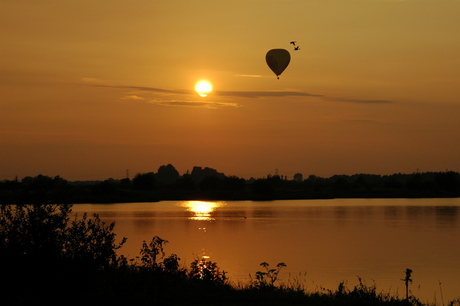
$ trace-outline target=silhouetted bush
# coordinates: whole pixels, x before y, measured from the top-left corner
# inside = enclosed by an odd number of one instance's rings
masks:
[[[115,224],[114,222],[107,225],[99,219],[98,215],[94,213],[93,218],[89,218],[85,212],[81,219],[75,218],[64,232],[63,240],[63,245],[61,253],[64,259],[73,261],[73,262],[97,269],[104,268],[111,266],[117,266],[119,258],[117,257],[116,250],[120,248],[127,241],[124,237],[120,243],[115,243],[116,234],[113,232]]]
[[[134,178],[132,182],[133,183],[133,187],[142,190],[150,190],[155,188],[155,177],[154,173],[145,173],[143,174],[137,174]]]
[[[119,265],[115,250],[122,246],[126,239],[122,239],[121,243],[115,244],[114,223],[107,225],[95,215],[90,219],[85,213],[81,219],[76,219],[69,223],[69,215],[71,211],[71,205],[59,204],[52,204],[30,205],[22,204],[20,205],[0,205],[0,274],[5,281],[2,285],[5,294],[0,295],[0,304],[2,296],[6,299],[6,305],[16,303],[21,304],[17,299],[21,300],[24,304],[33,304],[37,301],[50,295],[55,296],[57,300],[66,292],[67,286],[72,286],[76,289],[91,281],[99,270]]]
[[[106,267],[116,262],[116,250],[122,246],[126,240],[124,237],[120,243],[115,243],[116,235],[113,231],[115,223],[106,224],[100,220],[98,215],[94,214],[92,218],[88,217],[86,213],[79,220],[76,215],[74,220],[69,223],[69,215],[71,211],[71,205],[65,204],[53,204],[31,205],[20,204],[22,205],[0,205],[0,247],[1,265],[12,261],[17,264],[26,264],[30,261],[37,262],[49,262],[70,261],[89,263],[98,268]]]
[[[191,268],[189,274],[190,278],[196,280],[200,280],[217,285],[222,285],[226,283],[227,279],[225,271],[221,271],[218,267],[216,262],[214,262],[204,259],[195,259],[191,264]]]

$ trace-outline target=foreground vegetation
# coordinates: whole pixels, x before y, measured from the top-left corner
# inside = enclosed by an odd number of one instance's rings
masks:
[[[304,179],[302,173],[296,173],[292,179],[278,175],[268,175],[263,178],[252,178],[247,180],[233,176],[228,176],[210,168],[194,167],[192,171],[181,175],[171,164],[159,167],[158,172],[139,173],[133,179],[125,178],[120,180],[110,179],[102,181],[88,181],[70,182],[58,176],[52,177],[41,175],[19,179],[0,181],[0,203],[8,204],[17,203],[96,203],[131,202],[151,202],[165,200],[258,200],[348,198],[399,198],[460,197],[460,174],[452,171],[385,175],[364,174],[346,175],[336,175],[326,178],[311,175]]]
[[[0,274],[3,280],[0,286],[0,305],[124,305],[424,305],[408,291],[402,298],[377,291],[376,285],[368,286],[360,279],[358,285],[350,289],[342,283],[334,290],[325,289],[317,292],[306,292],[300,282],[278,284],[278,277],[285,264],[280,262],[274,269],[266,262],[261,264],[261,271],[256,272],[253,281],[247,284],[231,284],[226,275],[215,263],[202,259],[195,260],[189,268],[182,267],[177,254],[165,255],[164,246],[169,242],[155,235],[150,242],[145,242],[140,249],[139,257],[131,259],[116,255],[116,251],[125,243],[126,237],[117,242],[113,224],[104,224],[97,215],[70,218],[71,205],[0,205]],[[407,290],[411,282],[411,270],[407,268],[404,280]],[[460,305],[460,300],[449,302],[449,305]]]

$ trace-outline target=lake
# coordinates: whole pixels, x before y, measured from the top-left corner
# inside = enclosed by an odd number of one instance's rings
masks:
[[[282,261],[288,266],[280,272],[280,282],[302,281],[307,291],[315,291],[325,288],[335,290],[340,282],[345,281],[348,288],[352,289],[358,282],[358,276],[368,285],[376,284],[377,290],[405,297],[404,277],[406,267],[413,270],[410,292],[426,303],[436,301],[439,305],[460,297],[460,198],[445,198],[441,199],[341,199],[319,200],[282,200],[262,202],[246,201],[222,201],[214,202],[192,201],[164,201],[152,203],[96,204],[75,204],[72,211],[80,216],[82,212],[96,213],[106,222],[116,221],[115,230],[119,242],[122,237],[128,237],[127,243],[117,252],[131,258],[138,256],[143,240],[149,242],[154,235],[170,241],[165,247],[166,256],[176,253],[181,259],[182,265],[188,268],[193,260],[204,257],[216,262],[221,269],[228,271],[227,275],[233,283],[247,283],[256,271],[262,271],[261,262],[268,262],[272,268]]]

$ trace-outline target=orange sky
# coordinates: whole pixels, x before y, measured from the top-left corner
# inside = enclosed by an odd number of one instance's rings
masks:
[[[159,166],[172,163],[181,174],[195,166],[211,167],[226,174],[248,178],[277,173],[291,177],[297,172],[327,177],[336,174],[372,173],[376,174],[409,173],[417,171],[460,171],[460,94],[460,0],[237,0],[227,1],[199,0],[137,1],[75,0],[7,1],[0,2],[0,179],[39,175],[61,176],[69,180],[124,178],[128,168],[132,176],[141,172],[157,171]],[[291,52],[291,62],[278,81],[265,62],[265,54],[271,48],[285,48]],[[204,78],[213,83],[214,91],[204,99],[193,90],[196,82]],[[292,40],[296,40],[301,50],[293,51]]]

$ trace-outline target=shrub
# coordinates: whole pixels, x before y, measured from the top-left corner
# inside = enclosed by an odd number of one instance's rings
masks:
[[[282,262],[277,264],[276,269],[269,269],[269,264],[263,261],[260,265],[265,268],[265,271],[257,271],[255,275],[255,281],[253,282],[253,286],[257,288],[274,288],[275,286],[275,282],[277,281],[280,270],[284,267],[286,267],[286,264]]]
[[[126,237],[119,244],[115,243],[115,235],[113,231],[115,223],[107,225],[95,214],[91,219],[85,213],[80,221],[75,215],[75,220],[68,224],[71,211],[71,205],[63,204],[44,204],[40,205],[22,204],[20,205],[0,205],[0,267],[5,268],[16,268],[20,266],[31,268],[30,273],[36,268],[45,266],[49,269],[63,262],[70,263],[83,263],[89,267],[96,268],[103,268],[117,263],[116,250],[125,243]]]
[[[219,269],[216,262],[212,262],[203,258],[201,259],[197,259],[191,263],[191,268],[189,273],[190,279],[202,280],[206,282],[215,284],[219,285],[223,285],[227,281],[226,272]]]

